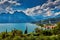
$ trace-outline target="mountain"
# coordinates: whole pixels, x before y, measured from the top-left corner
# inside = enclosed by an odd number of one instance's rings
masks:
[[[7,13],[1,13],[0,16],[0,23],[29,23],[27,22],[34,23],[40,23],[38,22],[43,23],[49,23],[50,20],[51,22],[52,23],[60,22],[60,15],[59,15],[52,17],[53,16],[49,17],[45,17],[41,15],[31,16],[26,15],[25,13],[21,11],[19,12],[15,11],[13,14]],[[44,20],[43,21],[43,22],[40,21]]]
[[[60,13],[59,15],[55,16],[55,18],[59,18],[60,17]]]
[[[60,22],[60,15],[58,15],[53,17],[51,16],[52,17],[47,17],[44,19],[40,20],[34,23],[44,24],[48,24],[49,23],[54,24],[58,22]]]
[[[30,16],[27,16],[24,12],[20,11],[22,12],[16,12],[18,11],[14,12],[13,14],[7,13],[1,13],[0,16],[0,23],[18,23],[31,22],[35,20]]]

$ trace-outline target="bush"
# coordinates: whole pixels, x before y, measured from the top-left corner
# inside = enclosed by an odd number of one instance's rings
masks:
[[[15,40],[21,40],[21,37],[20,36],[16,36],[12,39]]]

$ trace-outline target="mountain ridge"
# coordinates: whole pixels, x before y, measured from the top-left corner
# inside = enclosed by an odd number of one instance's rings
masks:
[[[21,23],[28,22],[32,22],[33,20],[33,18],[29,16],[25,15],[26,14],[21,11],[22,12],[16,12],[18,11],[14,12],[13,14],[7,13],[1,13],[0,16],[0,23]]]

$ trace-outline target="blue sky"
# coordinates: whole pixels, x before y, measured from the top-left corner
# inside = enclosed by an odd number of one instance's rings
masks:
[[[0,0],[0,13],[8,13],[8,11],[11,15],[12,14],[16,11],[20,12],[21,11],[25,13],[26,15],[34,17],[37,16],[37,17],[40,16],[40,15],[44,17],[55,16],[60,14],[60,0]]]
[[[15,9],[25,10],[25,9],[34,7],[39,5],[43,5],[42,4],[47,2],[47,0],[19,0],[18,3],[22,4],[18,6],[14,6]],[[17,9],[17,7],[18,7],[18,8]]]
[[[48,0],[20,0],[20,1],[22,5],[21,7],[24,8],[31,8],[36,6],[41,5],[47,1]]]

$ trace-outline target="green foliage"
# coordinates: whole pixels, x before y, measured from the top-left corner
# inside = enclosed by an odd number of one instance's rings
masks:
[[[20,36],[16,36],[12,39],[15,40],[22,40]]]
[[[56,36],[56,34],[60,34],[60,22],[56,24],[58,25],[53,29],[53,32]]]
[[[19,30],[13,30],[10,32],[1,32],[0,35],[0,40],[60,40],[60,23],[57,23],[57,25],[54,29],[48,30],[43,30],[39,28],[36,28],[34,32],[27,34],[23,34],[23,32]]]
[[[45,26],[42,24],[37,23],[36,25],[43,27]]]
[[[60,29],[60,22],[58,22],[57,24],[57,28],[58,26]]]

